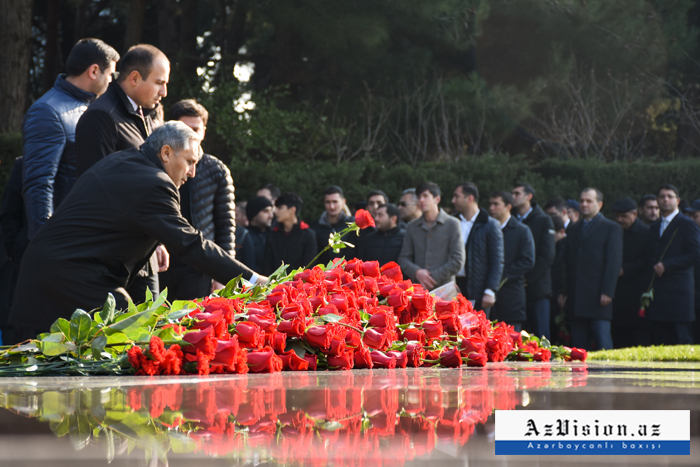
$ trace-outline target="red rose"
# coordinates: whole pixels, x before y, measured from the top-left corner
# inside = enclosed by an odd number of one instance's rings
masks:
[[[378,287],[376,279],[372,277],[365,277],[364,280],[364,290],[369,293],[373,295],[375,295],[378,291]],[[360,305],[359,302],[358,305]]]
[[[471,336],[462,340],[460,344],[460,350],[461,354],[465,357],[474,352],[479,353],[483,352],[485,347],[485,343],[481,337],[477,336]]]
[[[551,358],[551,352],[550,350],[541,348],[537,352],[533,354],[533,357],[534,361],[545,362],[549,362]]]
[[[358,209],[355,215],[355,223],[360,229],[364,229],[368,227],[375,227],[375,224],[374,220],[369,212],[363,209]]]
[[[348,370],[353,368],[354,364],[354,357],[353,353],[348,352],[343,355],[333,357],[329,356],[327,359],[328,365],[330,369],[343,370]]]
[[[487,362],[487,355],[484,353],[475,352],[471,352],[468,356],[469,360],[467,362],[467,366],[478,367],[484,367]]]
[[[183,335],[183,340],[193,345],[186,345],[183,350],[187,353],[196,354],[198,350],[203,353],[209,359],[214,358],[216,349],[217,343],[213,336],[213,332],[211,327],[208,328],[200,331],[191,331]]]
[[[235,324],[235,332],[239,337],[239,341],[244,347],[253,348],[259,348],[264,342],[264,333],[258,324],[248,321],[244,321]]]
[[[457,314],[457,310],[458,302],[454,301],[439,300],[435,305],[435,311],[438,318],[448,317],[453,316]]]
[[[443,333],[443,329],[441,321],[425,321],[420,325],[425,333],[427,339],[430,340],[436,339],[440,339]]]
[[[369,350],[366,346],[362,345],[355,350],[354,355],[354,368],[360,369],[365,368],[373,368],[373,362]]]
[[[390,350],[386,352],[387,355],[392,356],[396,359],[396,368],[406,368],[408,363],[408,356],[406,351]]]
[[[389,314],[386,310],[380,310],[370,316],[369,323],[370,326],[383,328],[386,327],[391,327],[395,326],[394,317],[393,313]]]
[[[222,365],[226,367],[230,367],[234,365],[240,349],[237,336],[232,336],[231,340],[224,341],[220,340],[217,341],[216,352],[215,357],[210,362],[211,365]]]
[[[351,329],[347,329],[345,336],[345,342],[348,347],[358,348],[361,344],[361,340],[360,333]]]
[[[433,361],[439,360],[440,356],[440,351],[438,350],[428,350],[424,352],[423,360],[431,360],[429,361],[422,361],[422,366],[426,366],[429,367],[437,365],[437,363],[433,363]]]
[[[572,360],[578,360],[584,362],[586,361],[587,356],[587,352],[585,349],[573,348],[572,347],[570,354]]]
[[[340,338],[336,336],[337,337],[333,337],[328,354],[330,356],[338,356],[342,355],[346,353],[346,344],[345,340]]]
[[[325,350],[329,349],[333,338],[333,334],[332,329],[328,326],[312,326],[306,330],[305,337],[306,342],[312,346]]]
[[[414,292],[411,298],[411,301],[415,309],[420,311],[431,310],[433,303],[433,299],[427,291],[422,291],[418,292]]]
[[[299,357],[293,350],[281,353],[279,356],[283,363],[283,367],[285,370],[296,371],[305,371],[309,369],[309,362],[304,359]]]
[[[318,359],[317,355],[313,354],[307,352],[304,357],[303,359],[309,364],[308,369],[312,371],[316,371],[317,367],[317,363]]]
[[[266,318],[259,315],[253,314],[249,314],[248,321],[256,324],[266,333],[271,333],[275,331],[277,323],[275,318]]]
[[[373,349],[381,349],[385,346],[386,340],[386,333],[384,328],[375,329],[371,328],[366,330],[362,339],[364,344]]]
[[[409,303],[408,295],[402,289],[395,288],[388,294],[387,301],[388,305],[394,307],[398,311],[407,307]]]
[[[221,297],[215,297],[213,298],[207,298],[203,300],[201,304],[204,309],[203,311],[207,313],[214,313],[218,311],[222,311],[222,317],[226,320],[227,324],[232,324],[235,313],[234,301],[232,300]]]
[[[247,355],[248,366],[250,371],[256,373],[269,373],[282,371],[283,366],[283,361],[275,353],[271,348],[266,348],[262,350],[249,352]]]
[[[380,351],[375,350],[370,353],[374,367],[379,368],[386,368],[391,369],[396,367],[396,359],[394,356],[388,355]]]
[[[362,271],[362,260],[355,258],[349,261],[345,264],[344,269],[345,271],[354,273],[356,277],[357,276],[361,275]]]
[[[332,305],[341,313],[345,313],[348,309],[348,300],[346,296],[342,294],[335,294],[330,297],[329,301],[330,305]]]
[[[445,367],[454,368],[460,367],[462,364],[461,355],[458,348],[454,347],[453,348],[445,349],[440,355],[440,364]]]
[[[646,310],[644,308],[640,308],[638,311],[638,317],[641,318],[645,318],[646,314]]]
[[[285,352],[286,344],[287,334],[279,332],[274,332],[271,334],[266,336],[266,344],[273,348],[275,352],[279,354]]]
[[[417,341],[424,345],[426,344],[426,337],[425,333],[422,329],[416,328],[410,328],[403,331],[402,336],[403,340],[413,341]]]
[[[290,320],[283,320],[279,322],[277,329],[278,332],[286,334],[293,337],[302,337],[304,332],[304,324],[301,318],[297,316]]]
[[[378,261],[367,261],[362,264],[362,271],[363,275],[369,277],[376,278],[380,277],[380,267]]]
[[[403,280],[403,276],[400,268],[397,263],[392,261],[392,262],[387,263],[381,267],[381,273],[387,277],[393,280],[398,282]]]
[[[423,345],[418,342],[409,342],[406,347],[406,352],[408,360],[408,366],[413,367],[418,367],[422,365],[423,352]]]
[[[317,312],[319,316],[327,315],[329,314],[333,314],[340,315],[338,308],[335,305],[331,304],[330,305],[322,306],[318,308]]]

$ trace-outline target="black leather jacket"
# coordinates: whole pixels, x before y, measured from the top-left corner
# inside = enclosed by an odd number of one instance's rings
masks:
[[[498,221],[490,217],[484,209],[480,209],[465,245],[466,258],[465,263],[465,273],[467,277],[466,297],[482,297],[486,289],[491,289],[494,293],[498,291],[503,271],[504,257],[504,245],[502,232]]]

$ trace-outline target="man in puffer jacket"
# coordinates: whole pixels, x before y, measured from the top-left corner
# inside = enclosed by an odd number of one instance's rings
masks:
[[[196,176],[179,188],[182,214],[205,238],[214,242],[229,254],[235,257],[235,202],[233,181],[229,170],[224,163],[212,155],[204,154],[197,165]],[[169,270],[159,273],[160,289],[168,288],[168,299],[189,300],[209,295],[213,289],[223,288],[225,284],[221,284],[175,258],[171,258]],[[175,103],[170,111],[170,119],[182,121],[204,139],[209,112],[192,98]]]
[[[66,74],[58,76],[53,87],[33,104],[25,116],[22,129],[24,161],[22,175],[22,189],[28,224],[28,235],[31,240],[37,231],[51,216],[77,180],[75,145],[75,133],[78,120],[95,98],[105,92],[111,80],[119,55],[112,47],[97,39],[82,39],[73,47],[66,61]]]

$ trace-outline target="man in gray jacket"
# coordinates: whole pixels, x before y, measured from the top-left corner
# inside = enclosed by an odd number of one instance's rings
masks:
[[[420,283],[429,290],[454,281],[456,273],[461,269],[465,258],[465,252],[459,222],[439,207],[441,193],[438,184],[427,182],[416,188],[417,203],[423,215],[409,224],[406,229],[403,246],[398,261],[405,275],[411,279]]]
[[[504,255],[503,236],[498,222],[490,217],[486,210],[479,208],[478,204],[479,194],[477,186],[469,181],[461,184],[455,189],[452,202],[456,210],[456,216],[460,223],[462,237],[465,244],[466,260],[463,267],[457,275],[457,284],[464,295],[469,299],[475,301],[475,308],[484,310],[488,317],[490,309],[495,303],[503,269]]]

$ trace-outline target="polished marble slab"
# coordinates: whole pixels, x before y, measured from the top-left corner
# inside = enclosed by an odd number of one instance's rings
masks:
[[[486,368],[381,370],[281,373],[266,375],[150,378],[132,377],[0,378],[0,465],[13,467],[42,465],[61,466],[144,466],[325,465],[380,466],[557,465],[700,465],[700,364],[676,363],[588,363],[563,364],[497,363]],[[691,410],[691,456],[495,456],[494,451],[494,410]]]

